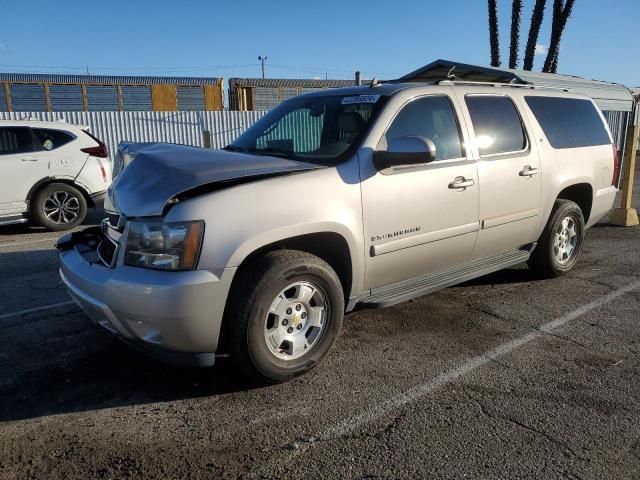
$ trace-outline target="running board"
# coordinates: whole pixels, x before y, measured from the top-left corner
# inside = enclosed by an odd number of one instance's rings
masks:
[[[0,217],[0,226],[8,225],[25,223],[28,222],[28,218],[25,217],[21,215],[14,215],[12,216]]]
[[[393,305],[457,284],[527,261],[536,245],[532,244],[524,247],[481,258],[444,270],[400,282],[377,288],[371,290],[371,295],[361,299],[358,303],[358,307],[371,308],[381,308]]]

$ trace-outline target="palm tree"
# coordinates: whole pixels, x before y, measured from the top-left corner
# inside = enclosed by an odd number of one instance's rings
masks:
[[[488,0],[489,20],[491,66],[497,67],[501,66],[499,43],[498,23],[497,4],[497,0]]]
[[[525,51],[525,54],[523,66],[524,70],[532,71],[533,66],[535,49],[544,15],[544,11],[546,6],[546,0],[536,0],[532,14],[531,21],[527,43]]]
[[[553,73],[557,73],[558,60],[561,38],[566,25],[567,21],[571,14],[575,1],[576,0],[554,0],[553,10],[552,29],[549,50],[543,68],[543,72]]]
[[[515,69],[517,67],[518,59],[519,42],[520,32],[520,23],[522,8],[522,0],[513,0],[512,6],[511,27],[510,49],[509,62],[509,68]]]

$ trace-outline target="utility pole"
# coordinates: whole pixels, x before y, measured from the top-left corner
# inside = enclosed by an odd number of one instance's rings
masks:
[[[262,75],[262,79],[266,78],[265,77],[265,63],[268,57],[266,56],[258,56],[258,59],[261,63]]]

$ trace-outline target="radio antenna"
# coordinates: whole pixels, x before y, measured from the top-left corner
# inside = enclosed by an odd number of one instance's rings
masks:
[[[456,65],[452,66],[450,70],[448,71],[447,75],[447,79],[450,80],[455,80],[455,74],[453,74],[454,69],[455,71],[455,66]]]

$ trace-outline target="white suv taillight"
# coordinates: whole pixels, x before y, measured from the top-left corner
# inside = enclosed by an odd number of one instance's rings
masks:
[[[83,132],[99,144],[93,147],[82,148],[81,151],[95,157],[104,158],[108,158],[108,150],[105,144],[99,139],[86,130],[83,130]]]

